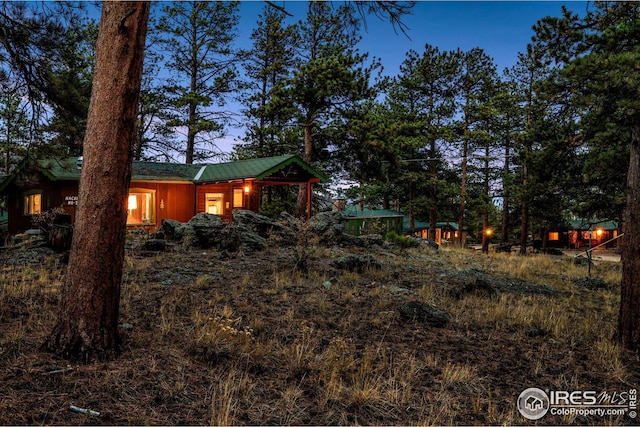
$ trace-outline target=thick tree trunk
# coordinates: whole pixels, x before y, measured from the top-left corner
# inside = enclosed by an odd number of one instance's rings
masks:
[[[632,139],[630,149],[630,160],[627,183],[627,202],[622,227],[623,232],[621,257],[622,265],[621,295],[616,340],[624,347],[636,351],[640,346],[640,215],[640,126],[635,126],[632,130]]]
[[[74,235],[68,268],[62,291],[62,298],[57,325],[43,347],[59,355],[85,363],[96,359],[105,360],[116,356],[119,349],[118,320],[126,225],[126,198],[130,184],[132,149],[141,79],[144,46],[149,10],[149,2],[104,2],[96,49],[96,65],[85,140],[83,150],[84,161],[80,180],[79,201]]]

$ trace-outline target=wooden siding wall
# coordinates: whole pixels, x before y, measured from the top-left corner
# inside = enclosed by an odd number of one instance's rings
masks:
[[[51,182],[39,173],[37,179],[32,179],[27,183],[22,182],[19,187],[13,183],[7,191],[8,196],[7,203],[9,219],[8,234],[17,234],[33,228],[31,216],[24,215],[24,196],[25,192],[37,190],[42,192],[41,207],[43,212],[55,207],[62,207],[71,217],[72,222],[74,222],[77,208],[78,182],[74,181],[63,181]],[[171,219],[186,222],[193,217],[195,204],[195,188],[193,184],[182,184],[147,182],[131,182],[131,189],[141,188],[139,189],[155,190],[155,210],[156,222],[151,226],[160,226],[162,219]]]
[[[77,189],[77,184],[72,183],[56,183],[48,180],[40,174],[36,174],[27,182],[21,182],[19,187],[13,182],[7,192],[7,209],[10,220],[8,227],[8,234],[14,234],[21,233],[33,227],[31,215],[24,215],[24,197],[26,192],[35,191],[41,192],[41,211],[45,211],[54,207],[58,207],[62,206],[69,214],[75,214],[75,209],[69,209],[64,204],[64,198],[62,194],[70,194],[74,185]]]
[[[179,184],[148,182],[131,182],[130,189],[134,190],[138,188],[140,189],[155,190],[156,226],[160,226],[162,219],[172,219],[182,222],[186,222],[193,218],[195,202],[194,185],[190,184]]]
[[[231,211],[233,208],[233,195],[234,183],[226,183],[224,184],[206,184],[197,186],[196,193],[196,213],[200,213],[205,212],[205,197],[206,193],[219,193],[223,194],[223,212],[221,216],[224,220],[231,220]]]

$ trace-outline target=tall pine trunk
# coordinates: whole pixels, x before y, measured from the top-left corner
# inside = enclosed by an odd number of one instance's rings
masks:
[[[630,161],[627,180],[627,202],[623,219],[622,230],[624,234],[622,241],[622,250],[621,254],[622,268],[621,293],[620,306],[616,336],[617,341],[626,348],[636,351],[640,346],[640,125],[632,127],[632,140],[630,146]]]
[[[307,186],[312,184],[307,183],[305,184],[300,184],[298,194],[296,208],[296,216],[299,218],[308,218],[308,205],[309,201],[308,197],[309,191]],[[310,163],[313,161],[313,146],[312,123],[308,120],[304,127],[304,143],[305,145],[303,159],[305,162]]]
[[[509,136],[507,136],[505,143],[505,157],[503,169],[503,202],[502,206],[501,229],[501,243],[508,243],[509,241],[508,231],[509,213],[510,194],[510,190],[508,185],[506,185],[505,181],[510,173],[510,147]]]
[[[118,320],[126,225],[126,200],[130,182],[132,153],[132,142],[134,138],[142,71],[144,46],[150,2],[104,2],[96,48],[96,62],[86,135],[83,148],[84,163],[81,172],[78,209],[69,263],[63,287],[60,309],[56,326],[43,347],[63,357],[86,363],[96,359],[105,360],[115,357],[119,351]]]

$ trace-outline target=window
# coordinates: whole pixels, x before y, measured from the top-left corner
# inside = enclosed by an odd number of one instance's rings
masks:
[[[33,193],[31,194],[25,194],[24,199],[24,215],[34,215],[41,213],[42,204],[41,206],[42,194],[40,193]]]
[[[549,241],[558,241],[559,239],[559,232],[549,232],[548,237]]]
[[[235,188],[233,192],[233,206],[234,208],[239,207],[243,207],[244,205],[244,190],[241,188]]]
[[[205,212],[211,214],[222,215],[223,211],[223,202],[224,198],[222,193],[205,193]]]
[[[137,189],[132,189],[129,194],[127,201],[128,216],[127,217],[127,225],[138,225],[155,224],[155,193],[153,190]]]

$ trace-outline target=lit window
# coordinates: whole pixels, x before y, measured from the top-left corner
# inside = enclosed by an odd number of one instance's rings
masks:
[[[41,196],[40,192],[35,194],[31,194],[25,195],[24,202],[24,215],[35,215],[41,213]]]
[[[223,213],[223,203],[224,197],[222,193],[205,193],[205,212],[209,214],[220,215]]]
[[[155,195],[153,190],[135,189],[130,191],[127,200],[127,206],[128,212],[127,221],[127,225],[138,225],[155,224]]]
[[[233,194],[233,204],[234,208],[239,207],[243,207],[244,205],[244,193],[242,188],[235,188]]]
[[[558,241],[559,239],[559,232],[549,232],[548,237],[549,240],[552,241]]]

